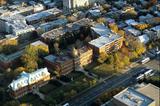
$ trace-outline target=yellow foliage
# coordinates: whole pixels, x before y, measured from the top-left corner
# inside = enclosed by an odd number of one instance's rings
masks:
[[[102,18],[98,18],[97,21],[99,23],[103,24],[106,20],[107,19],[100,17]]]
[[[148,24],[138,24],[134,26],[136,28],[140,30],[143,30],[148,28],[152,26]]]

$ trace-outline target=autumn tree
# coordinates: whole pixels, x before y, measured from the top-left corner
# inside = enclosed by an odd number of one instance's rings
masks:
[[[54,48],[54,52],[57,54],[61,53],[60,52],[59,43],[57,42],[55,42],[53,46]]]
[[[38,62],[37,64],[38,58],[38,50],[33,46],[30,45],[26,47],[24,51],[24,53],[21,58],[23,65],[24,63],[25,68],[27,68],[27,70],[33,70],[38,68]]]
[[[101,24],[105,23],[106,21],[106,19],[102,17],[101,17],[97,19],[97,22]]]
[[[104,52],[100,54],[97,60],[99,63],[103,63],[107,60],[108,56],[108,54]]]
[[[118,31],[118,27],[114,22],[113,24],[109,24],[109,28],[115,33],[119,32]]]

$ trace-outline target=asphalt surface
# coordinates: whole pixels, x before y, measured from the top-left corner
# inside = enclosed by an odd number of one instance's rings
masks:
[[[149,67],[155,70],[159,70],[159,66],[160,60],[159,62],[159,57],[156,58],[145,64],[144,65],[140,64],[137,66],[131,69],[127,72],[123,74],[119,75],[114,75],[112,78],[108,79],[107,79],[103,82],[99,84],[98,84],[94,87],[78,95],[72,99],[66,102],[67,104],[68,102],[70,106],[88,106],[89,103],[94,100],[99,96],[105,92],[106,92],[112,89],[123,85],[123,86],[127,85],[136,79],[135,77],[134,79],[134,75],[138,74],[139,70],[140,70],[144,67]]]

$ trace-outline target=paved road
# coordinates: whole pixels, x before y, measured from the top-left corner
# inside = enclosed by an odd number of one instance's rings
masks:
[[[122,85],[126,85],[135,79],[135,78],[132,77],[137,74],[142,67],[147,66],[151,67],[153,63],[154,64],[156,60],[157,63],[157,59],[155,59],[153,60],[148,63],[144,65],[141,65],[141,64],[135,67],[136,68],[129,69],[131,70],[125,73],[120,75],[117,75],[113,76],[109,81],[108,79],[104,82],[106,83],[101,83],[90,89],[86,91],[81,94],[76,96],[76,97],[69,101],[67,102],[71,105],[69,106],[87,106],[87,104],[91,101],[92,101],[102,94],[103,93],[110,90],[111,89],[118,87]],[[158,62],[159,64],[159,61]]]

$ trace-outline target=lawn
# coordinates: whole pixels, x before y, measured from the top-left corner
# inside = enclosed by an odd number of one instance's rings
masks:
[[[111,75],[117,71],[114,71],[113,66],[114,65],[104,63],[102,64],[92,63],[92,64],[87,66],[86,68],[85,66],[85,70],[93,73],[97,75],[102,78],[109,77],[107,76]]]
[[[56,101],[56,104],[60,103],[65,100],[67,100],[73,97],[77,94],[95,84],[97,83],[93,80],[87,77],[81,73],[77,72],[73,72],[68,75],[66,76],[71,77],[73,77],[74,80],[67,85],[62,86],[56,89],[51,91],[47,96],[50,98],[52,98],[52,100]]]

